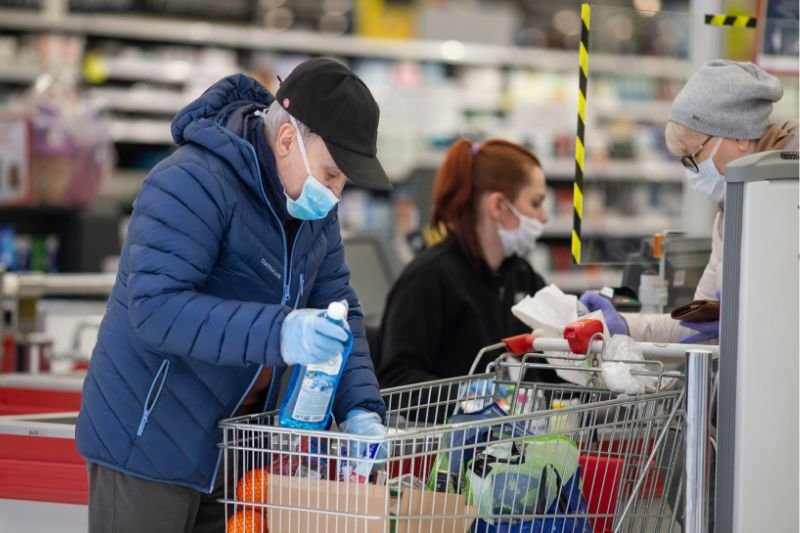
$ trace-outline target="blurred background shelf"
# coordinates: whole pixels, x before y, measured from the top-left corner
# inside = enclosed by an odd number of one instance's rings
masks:
[[[598,280],[574,274],[570,258],[577,86],[577,42],[580,31],[579,2],[494,1],[393,3],[379,16],[363,7],[389,4],[352,1],[288,0],[277,2],[238,0],[223,3],[131,2],[131,13],[120,13],[122,1],[65,1],[66,13],[52,12],[53,3],[22,0],[0,10],[0,106],[14,107],[41,73],[76,80],[76,94],[101,115],[115,146],[116,164],[110,179],[104,183],[96,204],[118,214],[106,234],[118,248],[135,195],[149,170],[176,149],[170,131],[172,117],[219,78],[244,71],[275,91],[277,75],[286,76],[301,60],[318,55],[333,56],[347,63],[369,86],[381,108],[378,153],[396,188],[389,194],[376,194],[350,186],[340,205],[342,228],[347,235],[376,234],[404,260],[412,258],[420,230],[430,218],[432,181],[452,141],[464,137],[478,143],[496,136],[524,144],[538,155],[548,181],[546,205],[551,221],[532,261],[546,277],[554,276],[576,290],[596,285]],[[687,0],[659,0],[652,10],[639,11],[619,5],[599,5],[593,10],[584,197],[584,233],[616,251],[637,249],[641,239],[668,228],[680,229],[686,194],[682,166],[665,150],[663,132],[673,99],[691,71]],[[782,77],[787,94],[775,113],[790,118],[797,116],[797,76]],[[49,215],[50,232],[60,231],[57,219]]]
[[[555,72],[575,72],[575,56],[573,52],[527,47],[515,47],[465,43],[454,41],[374,39],[347,35],[331,36],[309,31],[274,31],[253,27],[139,17],[107,15],[70,15],[56,19],[43,18],[39,14],[13,9],[0,9],[1,26],[7,30],[60,32],[99,37],[208,46],[212,45],[253,50],[273,50],[302,53],[449,63],[453,64],[528,67]],[[609,54],[592,55],[592,68],[595,72],[616,73],[635,71],[641,76],[662,77],[688,76],[691,66],[685,60],[629,56],[625,57]]]

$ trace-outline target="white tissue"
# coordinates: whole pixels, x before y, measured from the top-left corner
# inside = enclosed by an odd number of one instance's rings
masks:
[[[554,285],[550,284],[536,293],[533,297],[528,296],[513,307],[512,312],[518,319],[533,329],[533,334],[538,336],[555,337],[560,337],[564,326],[577,320],[577,297],[573,295],[567,295]]]
[[[536,293],[533,297],[528,296],[513,307],[511,311],[518,319],[533,329],[533,336],[549,338],[563,338],[563,328],[578,319],[578,309],[579,303],[576,296],[563,293],[557,286],[551,284]],[[587,385],[592,377],[592,373],[557,369],[557,375],[568,382],[583,386]],[[574,361],[552,358],[548,358],[549,364],[564,366],[569,365],[579,367],[588,366],[586,360]],[[603,324],[606,337],[608,333],[602,313],[598,311],[582,317],[600,320]],[[570,356],[568,352],[548,352],[548,354],[560,357]]]

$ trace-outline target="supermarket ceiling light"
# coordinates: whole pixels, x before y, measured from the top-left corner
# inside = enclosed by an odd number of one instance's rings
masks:
[[[648,17],[654,16],[657,12],[661,10],[662,6],[661,0],[633,0],[633,5],[635,9],[639,10],[641,15]]]
[[[451,61],[459,61],[465,58],[466,51],[464,45],[459,41],[452,40],[444,42],[441,46],[441,53],[444,59]]]

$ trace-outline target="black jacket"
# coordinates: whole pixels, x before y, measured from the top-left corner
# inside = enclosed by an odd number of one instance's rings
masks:
[[[406,267],[388,296],[380,332],[380,349],[376,362],[380,384],[384,387],[418,383],[425,381],[466,375],[478,351],[509,336],[530,332],[530,328],[513,316],[510,308],[527,295],[532,295],[546,284],[525,260],[514,256],[505,260],[496,274],[483,261],[475,266],[453,236],[444,241],[422,252]],[[553,371],[537,369],[526,372],[526,378],[538,381],[560,381]],[[494,358],[487,355],[479,371]]]

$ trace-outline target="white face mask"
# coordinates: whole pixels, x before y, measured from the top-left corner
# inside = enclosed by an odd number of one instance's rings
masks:
[[[713,160],[723,139],[718,138],[710,155],[707,159],[698,164],[698,173],[686,168],[685,174],[691,187],[711,200],[718,203],[724,201],[725,187],[725,181],[724,177],[718,170]]]
[[[513,230],[506,230],[499,224],[498,231],[503,248],[505,257],[516,255],[522,257],[527,255],[535,249],[537,240],[542,235],[544,226],[538,219],[521,214],[509,201],[508,206],[520,222],[519,226]]]

